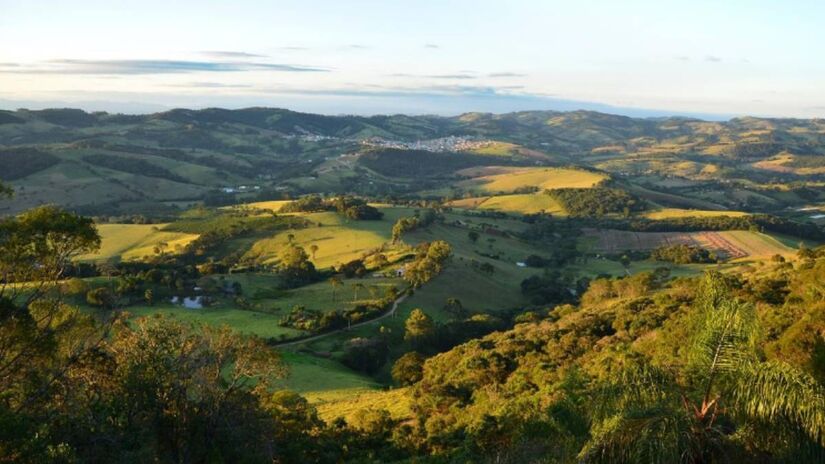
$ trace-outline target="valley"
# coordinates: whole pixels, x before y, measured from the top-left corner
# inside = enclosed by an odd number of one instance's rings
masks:
[[[243,385],[251,390],[261,381],[291,415],[297,407],[316,418],[301,440],[335,448],[336,434],[351,434],[362,457],[376,450],[383,457],[462,452],[469,442],[503,436],[540,441],[529,429],[486,429],[492,422],[523,419],[547,426],[544,406],[576,409],[578,414],[592,414],[586,407],[555,403],[543,390],[567,401],[590,390],[573,377],[581,375],[596,383],[603,381],[602,362],[616,370],[626,359],[671,365],[680,361],[678,337],[697,322],[686,322],[707,279],[719,279],[736,298],[754,303],[769,325],[769,340],[762,344],[769,357],[790,356],[811,375],[820,375],[820,364],[805,364],[818,340],[798,347],[793,330],[821,330],[821,320],[804,304],[821,293],[805,283],[819,279],[825,234],[817,215],[825,199],[825,174],[815,167],[825,145],[825,127],[820,120],[737,119],[720,123],[681,118],[637,119],[590,112],[528,112],[497,115],[334,117],[263,108],[182,110],[136,116],[64,110],[0,112],[0,176],[15,192],[0,206],[11,222],[29,214],[57,214],[51,204],[88,219],[101,242],[77,252],[50,289],[79,316],[130,335],[143,326],[232,341],[279,360],[277,371]],[[39,297],[30,271],[12,282],[22,298]],[[581,446],[593,436],[561,428],[551,432]],[[409,433],[416,444],[404,444],[398,433]],[[520,404],[520,395],[543,407]]]

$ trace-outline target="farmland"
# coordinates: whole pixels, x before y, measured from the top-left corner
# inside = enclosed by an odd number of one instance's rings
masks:
[[[661,246],[682,244],[701,247],[731,259],[750,257],[766,257],[776,254],[786,255],[795,251],[769,235],[757,232],[747,231],[695,232],[639,232],[612,230],[597,230],[590,229],[586,231],[586,236],[594,239],[593,250],[598,252],[612,254],[633,250],[649,251]]]

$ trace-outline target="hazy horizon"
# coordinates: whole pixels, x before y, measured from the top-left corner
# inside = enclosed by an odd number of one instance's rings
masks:
[[[249,0],[225,4],[218,2],[145,2],[59,1],[25,2],[0,0],[0,40],[20,45],[0,50],[0,109],[64,106],[114,112],[143,113],[177,108],[268,106],[325,114],[427,114],[452,115],[474,111],[499,113],[528,110],[591,110],[633,116],[687,116],[718,120],[738,116],[785,117],[822,117],[825,113],[825,64],[816,59],[816,44],[825,43],[825,5],[807,0],[787,1],[780,7],[773,2],[659,2],[640,0],[618,3],[517,1],[505,5],[494,2],[418,2],[409,5],[368,1],[263,4]]]

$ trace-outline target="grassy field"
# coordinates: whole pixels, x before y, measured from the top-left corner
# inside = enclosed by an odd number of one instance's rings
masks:
[[[518,149],[518,145],[512,143],[497,141],[492,141],[469,151],[478,154],[498,156],[508,156]]]
[[[457,172],[460,175],[467,176],[473,178],[459,182],[458,186],[471,190],[494,193],[499,192],[509,193],[519,188],[530,187],[537,187],[541,189],[568,188],[590,188],[607,177],[601,174],[587,171],[573,169],[537,167],[533,168],[501,167],[481,167],[465,169]]]
[[[314,392],[304,396],[317,407],[320,418],[328,422],[340,417],[350,421],[358,411],[372,409],[383,409],[389,412],[392,417],[397,420],[402,420],[411,417],[410,404],[411,400],[406,387],[392,390],[377,390],[355,389],[332,390],[323,392]]]
[[[331,311],[337,309],[347,309],[359,303],[364,303],[372,300],[374,295],[378,298],[383,297],[388,288],[394,286],[401,290],[406,286],[400,278],[377,278],[369,276],[363,278],[343,279],[341,287],[335,288],[326,281],[319,282],[290,290],[277,290],[278,277],[270,274],[244,274],[226,275],[227,281],[236,281],[240,283],[246,296],[255,307],[268,313],[284,315],[294,307],[300,305],[312,310]],[[364,289],[356,289],[357,284],[363,285]],[[333,290],[336,295],[333,301]]]
[[[97,226],[102,240],[100,251],[93,254],[82,255],[77,259],[87,261],[120,260],[136,260],[148,255],[155,255],[154,248],[158,243],[163,242],[167,243],[167,252],[173,253],[198,237],[198,234],[191,234],[159,230],[167,224],[101,224]]]
[[[290,328],[280,327],[278,323],[280,316],[219,305],[200,309],[188,309],[178,305],[165,304],[153,306],[132,306],[127,309],[134,317],[149,316],[161,314],[188,322],[201,323],[219,327],[225,325],[241,333],[259,336],[266,338],[290,338],[303,335],[304,332]]]
[[[395,419],[402,419],[409,416],[409,400],[406,389],[382,390],[380,385],[370,378],[354,372],[332,360],[304,353],[281,351],[282,359],[288,367],[288,372],[285,378],[276,381],[276,387],[298,392],[317,407],[320,417],[327,422],[340,417],[350,420],[359,411],[365,409],[387,409]]]
[[[481,197],[458,200],[449,203],[450,206],[458,208],[477,209],[495,211],[518,214],[532,214],[541,212],[548,213],[555,215],[567,215],[562,207],[550,196],[541,192],[532,194],[519,194],[503,195],[488,197]]]
[[[381,221],[348,221],[340,215],[332,212],[300,214],[316,225],[306,228],[281,232],[270,237],[257,241],[246,254],[246,258],[253,258],[261,262],[267,263],[276,262],[279,251],[289,243],[289,233],[294,236],[293,243],[302,246],[309,252],[311,245],[319,247],[312,259],[317,268],[325,268],[359,258],[363,253],[380,247],[391,239],[391,229],[398,217],[412,214],[412,210],[405,208],[381,208],[385,215]]]
[[[661,220],[686,217],[717,217],[724,216],[737,217],[746,216],[750,214],[741,211],[717,210],[698,210],[690,209],[668,208],[663,208],[656,210],[650,211],[643,213],[643,217],[655,220]]]
[[[270,210],[274,212],[278,212],[285,205],[291,202],[291,200],[274,200],[272,201],[255,202],[229,207],[231,208],[242,207],[246,207],[258,209]]]
[[[459,298],[466,308],[478,311],[491,311],[518,306],[526,302],[518,287],[522,280],[536,273],[536,270],[518,267],[515,263],[539,251],[527,244],[512,238],[496,235],[482,234],[476,243],[468,240],[468,228],[443,225],[434,225],[424,230],[405,235],[405,242],[414,243],[438,239],[447,241],[451,245],[453,252],[452,262],[441,274],[423,287],[410,298],[404,301],[400,308],[404,312],[417,307],[422,308],[432,313],[433,317],[439,318],[441,309],[449,297]],[[496,269],[492,274],[485,274],[472,265],[473,261],[478,264],[489,263]],[[479,254],[497,255],[500,259],[492,259]]]
[[[742,231],[726,231],[720,233],[724,238],[738,247],[744,250],[749,257],[768,257],[776,254],[785,255],[795,254],[796,250],[784,244],[780,241],[770,235],[758,232]]]
[[[368,377],[362,376],[331,360],[303,353],[281,350],[280,352],[283,360],[289,368],[287,376],[276,383],[279,388],[295,391],[309,397],[313,393],[317,395],[322,392],[337,391],[365,391],[377,389],[378,384]]]

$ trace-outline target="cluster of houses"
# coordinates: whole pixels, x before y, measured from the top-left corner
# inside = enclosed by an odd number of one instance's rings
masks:
[[[374,147],[422,150],[436,152],[447,152],[466,151],[485,147],[494,142],[487,140],[479,140],[471,137],[457,136],[449,136],[447,137],[409,142],[392,140],[388,140],[378,137],[367,138],[361,142],[365,145]]]
[[[220,190],[224,193],[232,194],[233,193],[245,193],[253,191],[258,191],[262,188],[257,185],[253,186],[242,185],[235,187],[224,187]]]

